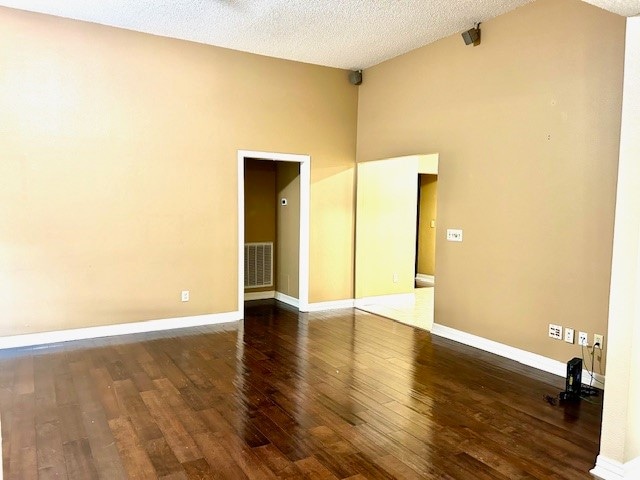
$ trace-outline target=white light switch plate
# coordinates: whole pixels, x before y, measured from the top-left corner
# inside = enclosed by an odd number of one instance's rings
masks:
[[[449,241],[458,242],[462,242],[463,240],[463,233],[462,229],[447,229],[447,240]]]

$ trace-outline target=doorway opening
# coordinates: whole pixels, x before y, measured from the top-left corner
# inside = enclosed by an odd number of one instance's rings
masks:
[[[434,287],[435,283],[436,222],[437,212],[437,187],[438,179],[437,174],[432,174],[418,173],[418,194],[416,239],[415,288],[424,288]]]
[[[355,306],[360,309],[383,316],[427,330],[432,328],[434,318],[435,278],[435,260],[432,261],[431,276],[424,279],[427,273],[423,272],[419,255],[423,251],[422,240],[419,232],[422,225],[418,209],[421,174],[426,183],[438,174],[438,154],[416,155],[363,162],[357,164],[356,281],[355,287],[356,295]],[[435,202],[432,211],[425,207],[422,217],[434,239],[433,248],[435,252]],[[431,280],[428,288],[416,288],[416,277],[420,283],[425,280]],[[423,200],[428,200],[430,195],[427,190],[422,189]]]
[[[310,157],[306,155],[240,150],[238,154],[238,311],[242,314],[245,298],[266,298],[271,296],[302,311],[308,311],[309,267],[309,214],[310,180]],[[257,251],[260,260],[275,260],[271,269],[272,285],[250,290],[256,294],[245,294],[245,277],[248,273],[245,263],[245,254],[250,255]],[[254,229],[254,223],[246,227],[246,201],[256,205],[260,203],[260,196],[269,195],[269,191],[273,193],[272,204],[258,215],[260,223],[270,224],[272,216],[276,219],[271,232],[271,226]],[[266,184],[252,183],[261,187],[248,189],[247,181],[258,180],[261,176]],[[269,237],[273,237],[273,241],[253,241]],[[265,272],[261,270],[258,276],[261,280]],[[256,278],[252,270],[252,284]]]

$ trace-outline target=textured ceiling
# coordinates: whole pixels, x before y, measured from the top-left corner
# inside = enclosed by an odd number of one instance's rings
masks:
[[[588,3],[609,11],[627,17],[640,15],[640,0],[582,0]]]
[[[488,20],[530,2],[532,0],[0,0],[0,5],[86,21],[169,37],[182,39],[270,56],[347,69],[365,68],[450,35],[469,29],[476,23]],[[619,14],[628,16],[640,13],[640,0],[585,0]]]

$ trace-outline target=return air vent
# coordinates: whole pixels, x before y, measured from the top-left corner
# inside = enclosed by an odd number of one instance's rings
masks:
[[[273,242],[266,242],[264,243],[246,243],[244,253],[244,284],[245,288],[249,288],[268,287],[273,285]]]

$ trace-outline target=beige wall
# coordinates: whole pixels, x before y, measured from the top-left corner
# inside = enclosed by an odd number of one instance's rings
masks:
[[[353,298],[354,171],[357,103],[357,89],[349,84],[344,71],[259,56],[90,24],[0,8],[0,220],[0,335],[233,311],[237,309],[237,149],[310,154],[311,162],[310,302]],[[191,290],[191,301],[181,303],[180,290]]]
[[[276,257],[277,261],[277,271],[276,291],[294,298],[299,298],[300,213],[300,164],[293,162],[277,162],[276,189],[278,201],[277,214],[277,236],[278,240]],[[287,199],[287,205],[281,205],[281,199]]]
[[[580,354],[580,348],[547,338],[547,323],[556,323],[593,333],[606,333],[617,159],[619,141],[625,19],[576,0],[540,0],[483,24],[482,45],[468,48],[457,34],[367,70],[359,94],[358,143],[357,156],[359,161],[439,151],[438,204],[436,322],[562,361]],[[445,242],[446,228],[463,228],[464,243]]]
[[[245,242],[276,242],[276,237],[276,162],[248,158],[245,162]]]
[[[417,254],[418,254],[417,273],[428,275],[435,275],[436,227],[431,227],[431,222],[436,220],[437,214],[437,175],[430,175],[424,174],[419,176],[419,186],[420,190],[419,199],[418,245]]]
[[[245,164],[245,243],[260,242],[273,242],[275,252],[277,248],[276,229],[276,162],[254,159],[246,159]],[[275,286],[245,289],[245,292],[273,291]],[[274,261],[274,280],[276,277],[277,262]]]
[[[416,242],[416,225],[418,162],[416,157],[358,163],[357,176],[356,280],[356,298],[363,298],[375,296],[408,293],[414,290]],[[398,281],[393,281],[396,274]]]

